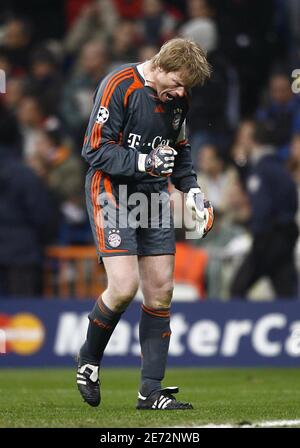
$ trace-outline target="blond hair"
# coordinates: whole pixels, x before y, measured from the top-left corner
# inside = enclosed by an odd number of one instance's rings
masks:
[[[159,52],[150,59],[154,68],[158,67],[162,69],[166,72],[175,72],[180,71],[182,80],[186,87],[193,87],[198,84],[203,85],[206,79],[210,77],[211,72],[211,68],[206,58],[206,55],[204,51],[198,44],[191,40],[182,38],[175,38],[164,43]]]

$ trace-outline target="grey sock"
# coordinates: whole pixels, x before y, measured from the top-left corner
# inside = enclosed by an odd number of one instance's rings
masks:
[[[170,309],[151,309],[142,305],[139,333],[142,356],[141,381],[140,388],[140,393],[145,396],[147,396],[152,392],[162,388],[161,383],[164,377],[171,333],[170,326]]]
[[[87,333],[87,338],[80,350],[80,363],[82,364],[89,363],[97,365],[101,363],[104,351],[115,328],[120,319],[122,313],[117,313],[112,311],[103,303],[102,298],[99,298],[89,316],[89,320],[90,320]]]

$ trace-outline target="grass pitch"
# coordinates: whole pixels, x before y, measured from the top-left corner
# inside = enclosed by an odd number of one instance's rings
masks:
[[[179,400],[192,402],[195,409],[191,411],[136,411],[135,407],[139,377],[139,369],[103,369],[101,377],[102,383],[102,402],[99,408],[92,408],[82,401],[75,383],[75,369],[1,369],[0,374],[0,427],[92,427],[101,428],[160,427],[185,426],[190,427],[211,424],[222,424],[229,423],[237,425],[245,421],[255,423],[272,420],[300,420],[300,369],[187,369],[169,369],[163,385],[180,385]]]

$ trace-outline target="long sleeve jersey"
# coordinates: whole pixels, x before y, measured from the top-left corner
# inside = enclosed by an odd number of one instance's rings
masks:
[[[171,101],[166,103],[161,102],[152,88],[146,85],[144,79],[137,68],[138,64],[128,64],[113,71],[104,78],[96,92],[93,109],[90,118],[83,145],[82,155],[93,170],[99,170],[109,176],[113,182],[119,184],[159,182],[167,182],[166,178],[153,177],[147,173],[138,171],[138,155],[149,153],[159,145],[168,145],[176,149],[178,153],[175,159],[175,165],[171,179],[177,189],[186,192],[191,188],[198,186],[191,159],[191,148],[185,136],[185,120],[188,109],[188,97],[178,97]]]
[[[247,181],[247,188],[253,212],[251,222],[251,226],[252,232],[256,235],[271,231],[274,226],[288,224],[295,222],[295,218],[298,206],[298,202],[296,186],[289,173],[287,172],[273,152],[267,152],[263,153],[263,148],[261,156],[252,166]]]

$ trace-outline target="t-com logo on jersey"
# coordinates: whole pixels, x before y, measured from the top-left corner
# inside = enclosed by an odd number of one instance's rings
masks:
[[[161,136],[157,136],[153,138],[152,142],[147,142],[141,143],[142,136],[138,134],[132,133],[130,133],[128,138],[127,141],[129,147],[134,149],[138,148],[143,147],[154,149],[161,145],[164,146],[168,146],[171,144],[172,140],[168,139],[163,139],[163,137]]]
[[[97,115],[96,122],[99,124],[103,124],[108,120],[109,116],[109,112],[107,108],[103,106],[101,106],[99,110]]]
[[[35,354],[42,346],[44,342],[45,334],[44,324],[34,315],[30,313],[19,313],[14,315],[0,314],[1,345],[1,353],[4,354],[14,353],[18,355],[23,355],[23,356]]]

